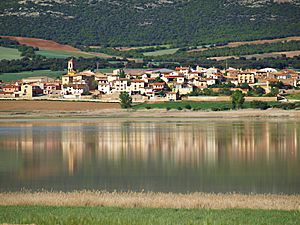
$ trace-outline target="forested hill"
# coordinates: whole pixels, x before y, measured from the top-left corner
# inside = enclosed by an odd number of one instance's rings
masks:
[[[172,44],[184,46],[191,46],[232,41],[279,37],[300,35],[300,0],[11,0],[0,2],[0,35],[7,35],[33,37],[56,40],[62,43],[68,43],[74,45],[91,45],[128,46],[166,44]]]

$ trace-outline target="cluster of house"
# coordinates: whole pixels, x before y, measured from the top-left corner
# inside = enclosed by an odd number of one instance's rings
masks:
[[[297,87],[300,83],[300,73],[290,69],[286,69],[279,71],[272,68],[267,68],[259,70],[253,69],[244,70],[231,68],[225,70],[221,70],[217,68],[203,68],[199,66],[195,69],[188,67],[179,67],[174,70],[166,69],[144,70],[137,69],[131,70],[127,69],[123,70],[119,69],[115,70],[111,73],[104,73],[88,71],[77,72],[74,67],[74,61],[72,58],[68,63],[68,70],[67,74],[63,76],[61,80],[57,80],[46,77],[35,77],[23,79],[10,84],[2,84],[0,87],[0,98],[24,98],[41,97],[67,99],[101,99],[107,101],[117,101],[120,93],[126,91],[137,101],[156,100],[177,100],[180,96],[188,94],[192,92],[196,89],[204,89],[216,84],[231,83],[237,86],[246,83],[250,86],[259,86],[265,89],[266,93],[270,92],[270,83],[281,81],[285,85]]]

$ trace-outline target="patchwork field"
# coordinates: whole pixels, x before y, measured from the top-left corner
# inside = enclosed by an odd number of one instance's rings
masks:
[[[78,49],[73,47],[69,45],[66,45],[60,44],[54,41],[35,38],[20,37],[10,36],[0,36],[0,37],[18,41],[21,45],[25,45],[39,48],[41,50],[37,52],[37,54],[42,55],[48,58],[58,58],[79,57],[90,58],[94,57],[105,58],[111,58],[111,56],[109,55],[104,54],[100,53],[93,53],[83,52]],[[2,52],[0,54],[0,60],[3,59],[11,59],[4,55],[1,59]],[[12,51],[11,55],[11,57],[15,57]]]
[[[248,55],[236,56],[229,56],[211,57],[207,59],[210,59],[219,61],[228,59],[233,58],[237,59],[241,57],[245,57],[246,59],[250,59],[254,57],[258,59],[261,59],[273,57],[280,57],[282,55],[286,55],[286,57],[291,58],[295,57],[293,56],[298,56],[300,55],[300,51],[296,50],[298,51],[291,51],[279,52],[275,52],[259,54]]]
[[[291,36],[293,37],[280,38],[272,39],[260,40],[252,41],[234,42],[229,42],[227,45],[214,47],[212,48],[217,48],[234,47],[238,47],[242,45],[256,45],[269,43],[273,43],[285,41],[300,41],[300,36]],[[208,50],[208,48],[201,48],[197,49],[194,49],[189,51],[189,52],[193,52],[202,51]]]
[[[15,73],[0,73],[0,80],[7,82],[16,80],[20,80],[24,78],[42,76],[47,76],[53,78],[55,78],[64,74],[64,71],[60,71],[42,70],[38,70],[36,71],[27,71]]]
[[[0,47],[0,60],[4,60],[4,59],[8,60],[19,59],[21,58],[21,54],[17,49],[2,47]]]

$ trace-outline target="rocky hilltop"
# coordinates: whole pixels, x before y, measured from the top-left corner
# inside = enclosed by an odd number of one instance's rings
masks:
[[[12,0],[0,2],[0,35],[7,35],[44,38],[75,45],[85,45],[122,46],[171,44],[183,46],[210,43],[220,43],[230,41],[248,40],[289,36],[300,34],[300,0],[214,0],[210,1],[202,0],[95,0]]]

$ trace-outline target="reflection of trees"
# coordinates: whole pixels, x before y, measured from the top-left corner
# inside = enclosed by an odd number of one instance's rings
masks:
[[[32,122],[10,125],[14,130],[10,129],[9,134],[0,136],[0,146],[5,150],[17,151],[23,155],[25,161],[24,168],[28,171],[33,170],[37,173],[46,174],[48,170],[59,172],[63,169],[71,174],[83,167],[88,167],[91,162],[107,161],[112,164],[134,162],[144,165],[150,164],[165,167],[216,167],[221,164],[232,165],[246,165],[258,162],[269,164],[274,163],[278,160],[290,160],[296,163],[298,159],[298,148],[300,122],[282,121],[223,121],[173,122],[130,122],[104,121],[100,123],[64,123],[60,124],[49,122],[47,126]]]

